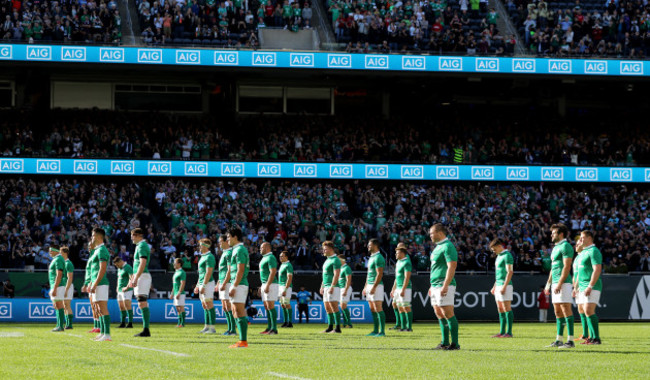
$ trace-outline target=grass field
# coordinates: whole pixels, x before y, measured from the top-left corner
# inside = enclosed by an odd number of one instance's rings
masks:
[[[602,346],[579,345],[571,350],[544,348],[555,339],[555,324],[515,324],[515,339],[491,339],[499,324],[460,323],[460,351],[447,352],[431,350],[440,341],[438,324],[414,324],[414,333],[391,333],[385,338],[365,337],[371,327],[360,324],[340,335],[319,334],[324,325],[298,325],[293,329],[282,329],[278,336],[260,336],[263,325],[253,325],[249,330],[249,348],[232,350],[227,347],[237,338],[196,334],[203,326],[191,325],[181,330],[169,325],[152,325],[152,338],[135,338],[131,336],[139,329],[112,329],[113,342],[94,342],[86,331],[92,327],[87,324],[77,324],[74,330],[58,333],[50,332],[51,324],[0,324],[0,379],[52,379],[56,375],[62,378],[184,379],[189,378],[222,379],[227,378],[250,379],[332,379],[382,378],[429,379],[443,378],[460,379],[567,378],[650,379],[650,325],[638,323],[601,323]]]

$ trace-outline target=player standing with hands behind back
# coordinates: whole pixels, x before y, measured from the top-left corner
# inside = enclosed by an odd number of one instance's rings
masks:
[[[573,341],[574,329],[574,318],[572,312],[572,298],[573,288],[569,274],[571,269],[574,252],[573,247],[567,242],[568,228],[562,223],[551,225],[551,240],[555,244],[551,254],[552,266],[546,286],[544,291],[547,295],[552,293],[552,301],[556,317],[556,325],[557,333],[556,340],[547,347],[552,347],[572,348],[575,346]],[[562,343],[564,328],[565,324],[567,326],[568,334],[567,343]]]
[[[131,231],[131,236],[132,242],[136,245],[134,257],[134,273],[127,287],[135,287],[135,295],[142,313],[143,327],[143,331],[133,336],[138,337],[151,337],[149,328],[150,324],[150,311],[148,301],[149,294],[151,286],[151,276],[148,269],[151,255],[149,245],[144,239],[144,231],[140,228],[136,228]]]
[[[383,277],[383,273],[385,266],[385,260],[380,251],[379,240],[374,238],[369,241],[367,246],[368,250],[371,255],[368,261],[368,270],[366,284],[362,292],[366,297],[373,316],[374,327],[372,332],[366,336],[385,337],[385,328],[386,318],[383,309],[384,292]]]
[[[513,266],[514,260],[511,253],[505,248],[505,244],[500,238],[496,238],[490,242],[490,248],[497,256],[495,262],[495,283],[491,291],[495,298],[498,308],[500,324],[500,330],[499,334],[493,336],[493,338],[512,338],[512,328],[514,317],[511,307],[511,303],[513,298],[513,290],[512,279],[514,272]]]
[[[228,231],[227,236],[229,245],[232,249],[230,274],[232,283],[229,292],[230,299],[239,333],[239,341],[228,348],[248,348],[247,338],[248,320],[245,308],[246,299],[248,295],[249,285],[247,277],[250,269],[250,262],[249,253],[242,241],[242,231],[236,227],[231,227]]]

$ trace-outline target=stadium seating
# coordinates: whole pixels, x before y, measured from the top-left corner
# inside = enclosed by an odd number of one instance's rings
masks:
[[[275,252],[288,248],[294,256],[294,265],[301,269],[318,269],[323,262],[319,244],[326,239],[333,240],[338,249],[347,255],[353,268],[363,271],[367,255],[365,244],[370,237],[378,237],[389,260],[398,242],[405,242],[416,261],[418,270],[428,270],[426,254],[431,248],[427,230],[434,221],[448,225],[459,252],[459,270],[487,270],[486,263],[491,262],[487,244],[496,236],[506,239],[515,257],[515,270],[542,270],[542,256],[550,251],[549,227],[560,220],[568,225],[572,237],[586,227],[594,230],[609,271],[622,272],[638,269],[648,255],[650,218],[647,214],[647,202],[650,192],[624,187],[600,187],[491,186],[480,187],[474,184],[449,186],[396,183],[392,185],[341,183],[336,185],[313,183],[244,181],[239,183],[209,181],[205,182],[170,180],[128,182],[107,180],[10,178],[3,180],[0,190],[0,213],[5,216],[0,235],[0,267],[19,268],[33,265],[37,268],[45,268],[49,260],[46,249],[49,243],[70,244],[72,260],[80,267],[87,256],[85,248],[91,227],[100,226],[106,229],[111,251],[129,261],[133,260],[129,229],[139,225],[146,230],[146,238],[153,246],[151,268],[168,268],[171,260],[183,253],[191,259],[196,255],[196,241],[205,236],[216,238],[233,222],[241,226],[254,263],[260,259],[258,248],[263,239],[272,243]]]
[[[2,22],[2,42],[53,43],[86,43],[117,44],[121,42],[122,34],[122,17],[118,9],[117,0],[70,0],[62,2],[34,0],[30,2],[1,0],[0,5],[0,18]]]

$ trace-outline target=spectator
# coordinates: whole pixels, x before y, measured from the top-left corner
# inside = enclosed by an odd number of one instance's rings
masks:
[[[5,297],[8,298],[14,298],[15,294],[15,287],[11,282],[9,279],[3,283],[3,292]]]

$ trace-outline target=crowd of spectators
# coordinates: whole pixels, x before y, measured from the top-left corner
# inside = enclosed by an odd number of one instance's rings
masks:
[[[386,53],[409,50],[475,55],[512,55],[516,41],[513,35],[503,36],[497,27],[498,14],[495,9],[488,9],[486,0],[468,0],[450,1],[444,0],[422,1],[403,1],[389,2],[381,0],[355,1],[345,0],[335,1],[331,0],[326,4],[338,42],[347,43],[346,51],[362,53],[375,52]]]
[[[122,35],[122,18],[119,12],[116,0],[64,0],[60,1],[34,0],[29,1],[13,0],[0,0],[0,22],[2,22],[2,41],[9,41],[35,43],[57,42],[96,43],[120,43]]]
[[[288,249],[298,270],[319,270],[324,260],[320,247],[321,241],[332,240],[340,252],[344,253],[353,269],[364,270],[367,261],[366,242],[373,237],[380,238],[382,250],[391,264],[395,246],[401,242],[406,244],[418,271],[427,271],[432,244],[428,237],[428,227],[437,222],[447,225],[459,253],[459,271],[489,271],[493,261],[489,254],[488,243],[495,237],[503,238],[514,255],[516,270],[547,271],[551,247],[549,227],[554,223],[563,221],[570,229],[570,242],[583,229],[593,229],[608,272],[649,271],[650,217],[650,191],[623,186],[570,188],[537,186],[422,185],[403,183],[386,184],[353,182],[333,184],[288,182],[284,181],[190,182],[175,180],[129,183],[83,180],[43,180],[11,178],[0,183],[0,212],[4,217],[0,238],[0,268],[44,269],[48,263],[47,246],[53,243],[70,245],[73,263],[82,268],[88,258],[87,243],[91,228],[98,225],[106,230],[109,250],[128,262],[132,261],[133,251],[129,231],[136,226],[144,228],[147,240],[152,246],[151,269],[169,269],[175,257],[184,256],[189,270],[198,260],[197,241],[204,237],[215,239],[233,224],[240,226],[251,255],[253,269],[260,260],[259,245],[264,241],[271,242],[274,252]]]
[[[166,114],[137,114],[109,111],[78,111],[57,111],[34,122],[33,115],[17,111],[6,115],[0,122],[0,155],[7,157],[43,157],[106,158],[112,157],[154,159],[310,161],[315,162],[346,161],[418,162],[423,163],[497,163],[629,166],[650,164],[650,136],[639,123],[632,120],[622,123],[613,119],[594,120],[587,118],[557,122],[539,115],[495,113],[493,118],[480,113],[465,116],[462,122],[444,115],[406,120],[398,118],[386,120],[375,116],[310,117],[306,116],[264,117],[249,117],[226,123],[207,116],[182,116]]]
[[[586,56],[640,58],[647,57],[650,49],[650,9],[646,1],[628,0],[583,0],[565,1],[507,0],[506,6],[514,22],[518,25],[526,47],[532,53],[547,56]]]

